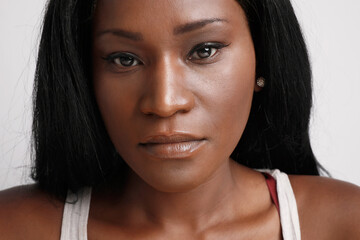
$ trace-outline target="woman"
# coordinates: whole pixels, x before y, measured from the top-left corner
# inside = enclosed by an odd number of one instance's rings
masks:
[[[235,1],[231,0],[145,0],[99,1],[50,0],[46,12],[36,72],[33,129],[35,150],[33,176],[38,184],[2,191],[0,199],[0,235],[5,239],[271,239],[360,239],[360,233],[357,227],[360,217],[360,191],[358,187],[334,180],[301,175],[319,175],[318,166],[309,144],[308,127],[311,104],[311,73],[306,49],[298,23],[288,0]],[[281,169],[262,172],[254,169]]]

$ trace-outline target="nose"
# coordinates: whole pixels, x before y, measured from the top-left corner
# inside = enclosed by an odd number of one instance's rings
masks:
[[[193,93],[187,84],[187,82],[184,78],[184,67],[177,60],[170,57],[163,57],[162,59],[152,66],[149,69],[146,81],[144,92],[140,102],[140,109],[143,114],[148,115],[155,115],[159,117],[170,117],[178,113],[185,113],[190,111],[194,106],[195,101]]]

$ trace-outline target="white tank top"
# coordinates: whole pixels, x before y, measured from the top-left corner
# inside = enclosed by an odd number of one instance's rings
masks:
[[[91,194],[91,188],[84,188],[83,190],[79,191],[77,195],[68,193],[64,208],[60,240],[87,240],[87,225],[90,206]],[[278,170],[260,170],[260,171],[269,173],[276,179],[277,191],[280,209],[280,219],[282,230],[283,240],[301,240],[299,219],[296,201],[288,176]]]

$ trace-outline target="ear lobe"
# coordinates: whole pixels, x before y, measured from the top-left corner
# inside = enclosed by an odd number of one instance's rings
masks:
[[[262,77],[260,77],[256,79],[255,84],[254,91],[256,92],[260,92],[265,86],[265,79]]]
[[[254,90],[255,92],[259,92],[263,89],[257,85],[255,81],[254,86]]]

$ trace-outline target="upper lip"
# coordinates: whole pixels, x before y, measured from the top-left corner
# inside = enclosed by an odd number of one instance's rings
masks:
[[[140,141],[140,144],[144,145],[145,144],[167,144],[176,143],[193,141],[197,141],[204,140],[204,138],[189,134],[157,134],[155,135],[147,136]]]

